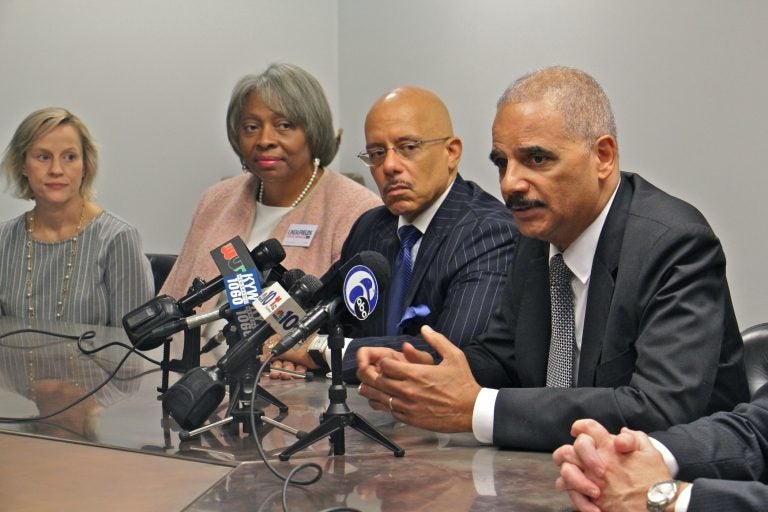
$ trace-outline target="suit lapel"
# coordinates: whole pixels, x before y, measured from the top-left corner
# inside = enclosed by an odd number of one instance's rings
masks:
[[[522,385],[528,387],[545,386],[547,360],[549,346],[551,317],[550,316],[550,302],[548,282],[548,260],[547,256],[548,244],[539,241],[535,241],[538,250],[529,256],[529,263],[522,268],[524,274],[513,282],[523,284],[520,292],[521,301],[516,320],[515,338],[515,353],[518,360],[516,364]]]
[[[428,229],[428,233],[423,237],[417,256],[416,264],[412,275],[411,280],[405,299],[405,307],[410,306],[428,270],[432,265],[434,260],[447,232],[440,230],[439,232]]]
[[[392,272],[394,263],[399,247],[399,241],[397,235],[397,225],[398,219],[382,206],[377,209],[375,213],[365,214],[361,221],[352,231],[346,241],[341,254],[346,258],[350,258],[362,251],[373,250],[383,255],[389,263]],[[366,320],[364,330],[366,336],[382,333],[386,331],[386,312],[390,286],[379,282],[380,290],[379,302],[372,316]]]
[[[468,202],[469,188],[461,177],[457,175],[450,192],[435,214],[422,238],[408,291],[405,298],[406,307],[410,306],[427,272],[432,266],[436,256],[444,240],[456,224],[458,217],[462,212],[459,206]]]
[[[618,191],[601,232],[592,266],[582,340],[577,386],[595,386],[595,373],[604,344],[605,330],[609,315],[614,291],[616,274],[619,262],[624,234],[633,193],[630,183],[623,176]]]

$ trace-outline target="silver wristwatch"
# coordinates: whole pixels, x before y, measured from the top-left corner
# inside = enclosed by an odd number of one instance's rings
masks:
[[[308,347],[307,353],[319,369],[327,369],[327,364],[325,358],[325,353],[328,343],[328,335],[321,335],[317,334]]]
[[[648,512],[663,512],[669,504],[675,499],[680,487],[680,482],[676,480],[667,480],[653,484],[647,491],[647,501],[646,503]]]

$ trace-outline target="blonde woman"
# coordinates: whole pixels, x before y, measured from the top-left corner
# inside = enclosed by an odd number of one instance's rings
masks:
[[[63,108],[46,108],[31,113],[19,126],[5,152],[0,166],[16,196],[34,202],[33,208],[16,218],[0,224],[0,315],[65,321],[97,325],[120,326],[123,315],[151,298],[153,294],[152,273],[137,230],[118,217],[104,210],[92,201],[94,180],[98,171],[96,147],[87,128],[79,118]]]

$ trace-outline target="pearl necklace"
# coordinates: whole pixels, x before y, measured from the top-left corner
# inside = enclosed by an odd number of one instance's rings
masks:
[[[313,159],[313,171],[309,180],[304,188],[297,198],[293,201],[289,208],[293,208],[297,206],[303,199],[311,187],[317,175],[319,167],[320,162],[318,158]],[[262,180],[260,181],[258,195],[258,202],[263,204],[264,185]]]
[[[60,319],[62,315],[67,294],[70,287],[70,281],[77,253],[78,241],[78,236],[83,224],[85,213],[85,204],[83,201],[79,221],[75,233],[70,239],[69,260],[66,266],[65,273],[57,306],[56,319]],[[28,310],[30,318],[36,318],[36,312],[32,293],[33,283],[34,257],[34,246],[32,238],[32,234],[35,228],[35,218],[34,209],[29,213],[28,226],[26,232],[26,245],[27,251],[26,258],[27,262],[26,295],[28,302]]]

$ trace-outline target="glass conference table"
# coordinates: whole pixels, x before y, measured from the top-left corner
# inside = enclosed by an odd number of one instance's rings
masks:
[[[254,438],[237,425],[217,428],[182,442],[179,425],[164,411],[157,390],[162,378],[158,366],[131,353],[109,383],[75,407],[41,422],[0,423],[0,508],[14,511],[70,510],[280,511],[282,482],[269,471],[259,457]],[[345,404],[405,451],[405,456],[396,458],[391,450],[348,427],[343,430],[344,455],[335,455],[328,437],[294,453],[287,462],[277,456],[297,441],[294,435],[264,423],[257,430],[270,461],[283,476],[299,464],[312,461],[324,468],[321,480],[307,487],[290,486],[286,500],[291,511],[316,511],[345,505],[362,511],[482,511],[489,510],[544,511],[571,510],[566,496],[553,490],[557,473],[549,454],[502,450],[478,444],[471,434],[437,434],[398,423],[389,414],[373,411],[351,386]],[[101,384],[128,352],[116,345],[90,356],[79,353],[76,342],[38,333],[23,332],[0,338],[0,416],[13,418],[52,413]],[[261,386],[288,406],[286,414],[263,400],[254,402],[257,410],[296,429],[308,432],[319,426],[319,416],[328,408],[330,380],[323,379],[280,381],[263,379]],[[27,326],[76,336],[90,329],[97,332],[93,340],[84,343],[88,349],[127,339],[121,329],[38,321],[33,325],[21,319],[0,317],[0,336]],[[228,402],[226,396],[210,421],[222,420]],[[160,348],[145,354],[159,360]],[[308,469],[299,476],[307,480],[314,472]],[[171,383],[179,378],[171,373]]]

